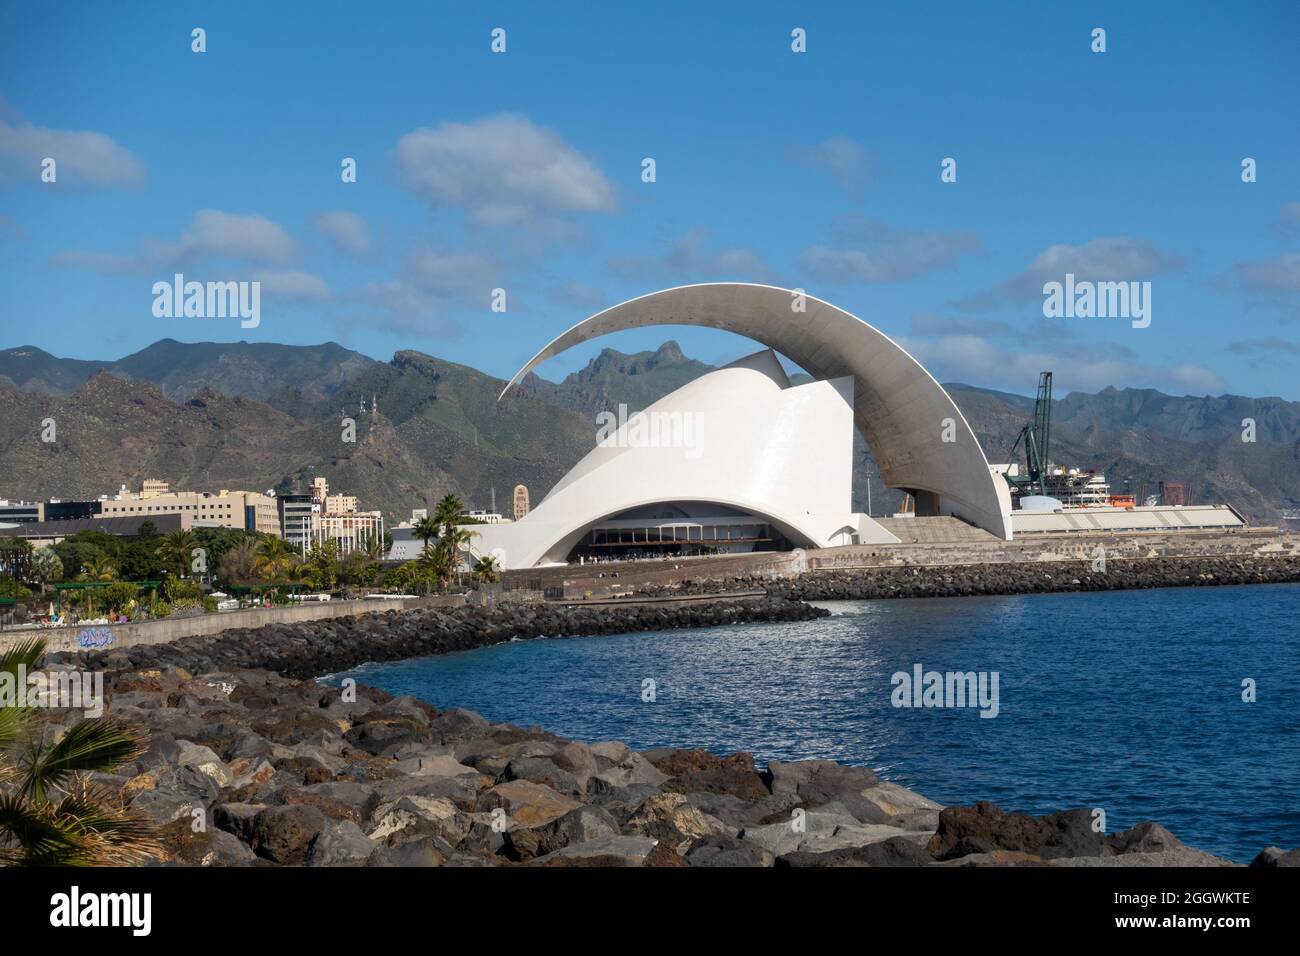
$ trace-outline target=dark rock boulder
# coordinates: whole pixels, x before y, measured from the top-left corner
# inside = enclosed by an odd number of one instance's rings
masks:
[[[308,861],[313,842],[328,825],[328,819],[317,807],[298,805],[266,807],[254,817],[249,844],[252,850],[259,856],[279,864],[302,864]]]
[[[1287,851],[1277,847],[1268,847],[1258,854],[1249,865],[1255,868],[1290,867],[1300,867],[1300,848]]]
[[[1108,844],[1104,835],[1093,830],[1091,811],[1079,809],[1038,817],[1017,813],[1006,813],[990,802],[982,801],[971,807],[948,807],[940,813],[938,830],[927,848],[937,860],[949,860],[972,854],[1004,850],[1024,852],[1046,859],[1069,857],[1096,857],[1115,854],[1116,850]],[[1130,839],[1139,842],[1144,837],[1137,835]]]
[[[913,840],[900,837],[890,839],[862,846],[842,848],[823,852],[796,851],[777,858],[774,864],[778,867],[879,867],[926,866],[935,863],[934,857]]]
[[[731,795],[747,802],[766,797],[769,793],[767,786],[755,767],[752,755],[747,753],[737,753],[721,759],[703,749],[651,752],[645,756],[658,769],[672,778],[661,789],[684,794],[699,792]]]
[[[875,773],[865,768],[845,766],[830,760],[810,760],[788,763],[773,760],[769,762],[765,778],[772,795],[795,794],[803,806],[810,809],[835,801],[841,801],[844,796],[859,793],[876,785],[879,781]]]
[[[772,855],[756,845],[744,842],[738,838],[729,834],[712,834],[698,840],[685,852],[684,859],[688,866],[719,867],[764,867],[773,865]]]

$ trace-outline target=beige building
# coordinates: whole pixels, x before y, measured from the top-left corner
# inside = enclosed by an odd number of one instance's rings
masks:
[[[100,518],[129,517],[146,517],[150,515],[177,514],[182,516],[182,527],[223,527],[249,530],[278,535],[282,532],[276,498],[261,493],[223,490],[218,493],[188,492],[171,492],[165,482],[146,479],[139,494],[128,493],[124,486],[117,496],[103,499]]]
[[[358,497],[337,494],[324,497],[324,513],[328,515],[338,515],[356,513],[358,506]]]

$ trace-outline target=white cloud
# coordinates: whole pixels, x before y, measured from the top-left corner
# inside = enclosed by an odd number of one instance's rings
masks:
[[[1284,236],[1289,236],[1300,234],[1300,202],[1287,202],[1281,207],[1278,220],[1274,225],[1274,231]]]
[[[552,300],[563,305],[590,309],[599,306],[604,300],[604,295],[597,290],[583,283],[577,282],[571,282],[563,286],[552,289],[550,295]]]
[[[504,270],[500,262],[491,253],[458,250],[450,251],[422,248],[413,253],[408,259],[405,268],[405,277],[417,288],[443,296],[480,294],[486,302],[492,288],[506,285]]]
[[[88,131],[59,130],[20,122],[13,125],[0,118],[0,186],[23,181],[48,187],[96,188],[137,187],[146,180],[145,167],[131,152],[104,134]],[[41,182],[42,163],[47,157],[56,160],[57,179],[53,185]]]
[[[789,161],[814,170],[826,176],[852,199],[859,199],[875,175],[875,161],[872,153],[860,144],[846,137],[834,136],[816,144],[791,148],[788,154]]]
[[[720,279],[734,278],[767,279],[772,273],[755,250],[742,247],[732,247],[710,252],[704,248],[708,232],[700,227],[688,233],[665,254],[616,257],[608,261],[608,268],[613,274],[625,278],[646,278],[663,275]]]
[[[950,264],[962,255],[981,252],[983,247],[979,237],[967,231],[940,232],[897,229],[879,220],[861,216],[842,217],[835,229],[838,246],[815,246],[805,251],[800,258],[800,266],[815,278],[835,283],[885,283],[903,281],[936,271]]]
[[[1291,365],[1300,354],[1300,344],[1277,336],[1266,336],[1261,338],[1251,339],[1233,342],[1226,346],[1225,351],[1245,358],[1251,367],[1259,367],[1267,365]]]
[[[968,297],[956,303],[960,308],[981,309],[1007,303],[1041,299],[1044,284],[1051,281],[1063,282],[1067,273],[1075,275],[1076,281],[1142,281],[1183,267],[1185,261],[1179,255],[1161,250],[1148,240],[1121,236],[1097,238],[1082,245],[1057,244],[1049,247],[1037,256],[1028,268],[989,291]]]
[[[1234,266],[1235,277],[1242,288],[1253,291],[1291,293],[1300,291],[1300,253],[1285,253],[1273,258],[1240,263]]]
[[[373,251],[373,243],[366,223],[358,214],[345,211],[331,211],[317,216],[314,222],[318,231],[329,240],[336,250],[352,255],[362,257],[370,255]]]
[[[556,134],[518,115],[503,114],[464,123],[445,122],[434,129],[420,128],[406,134],[398,141],[394,153],[399,177],[413,193],[436,207],[462,208],[473,224],[488,226],[533,226],[557,215],[614,211],[617,206],[613,187],[596,165]]]
[[[1006,337],[1016,335],[1016,329],[1007,323],[992,320],[972,319],[965,320],[939,316],[931,313],[922,312],[914,315],[911,320],[911,331],[913,335],[932,337],[948,335],[976,336],[986,338]]]
[[[254,272],[253,279],[261,283],[262,294],[322,303],[330,298],[330,291],[327,283],[321,277],[300,271],[289,270],[287,271]]]
[[[511,298],[504,267],[491,252],[458,250],[451,251],[422,247],[411,252],[394,278],[366,284],[348,293],[346,298],[366,308],[355,321],[406,334],[416,334],[431,338],[455,335],[459,328],[450,316],[456,309],[479,310],[488,315],[493,287],[506,288],[508,309],[519,303]]]
[[[261,215],[228,213],[204,208],[196,213],[185,233],[177,241],[145,240],[136,253],[128,255],[76,250],[57,254],[54,264],[112,274],[149,274],[170,269],[191,268],[213,259],[232,260],[261,265],[281,265],[293,260],[297,251],[295,242],[281,226]]]
[[[208,257],[229,258],[253,262],[288,262],[296,254],[296,245],[287,232],[278,224],[258,214],[236,214],[207,209],[197,211],[189,228],[177,244],[163,244],[160,248],[162,254],[176,261],[194,261]]]
[[[1035,381],[1042,369],[1053,369],[1057,383],[1065,384],[1069,390],[1098,391],[1106,387],[1149,387],[1176,394],[1216,394],[1225,391],[1224,379],[1210,369],[1188,362],[1164,366],[1140,361],[1132,351],[1110,345],[1086,347],[1076,342],[1060,352],[1047,349],[1019,352],[1000,346],[983,337],[968,335],[946,335],[931,339],[900,339],[900,344],[940,380],[1019,392]]]

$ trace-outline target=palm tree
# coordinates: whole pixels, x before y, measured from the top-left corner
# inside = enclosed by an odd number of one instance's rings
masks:
[[[366,539],[362,552],[368,561],[379,563],[383,561],[390,548],[386,547],[383,538],[377,535],[373,535]]]
[[[465,508],[464,502],[455,493],[448,493],[436,504],[432,518],[439,530],[437,533],[443,533],[455,527],[459,522]]]
[[[52,547],[46,546],[35,551],[32,560],[32,571],[41,585],[43,592],[45,585],[59,581],[63,574],[63,566],[62,561]]]
[[[456,527],[450,531],[448,537],[453,547],[454,565],[458,580],[463,562],[467,563],[468,559],[473,557],[472,539],[478,537],[478,533],[461,527]],[[462,555],[467,560],[462,562]]]
[[[117,569],[111,558],[101,553],[90,559],[85,566],[78,580],[90,582],[111,582],[117,579]]]
[[[284,577],[287,582],[291,584],[302,584],[308,582],[311,576],[311,570],[304,560],[295,556],[290,561],[285,571]]]
[[[198,537],[193,530],[177,530],[163,535],[154,553],[165,562],[169,569],[175,572],[181,577],[185,577],[190,568],[194,549],[198,547]]]
[[[501,580],[502,574],[500,566],[495,557],[488,555],[480,557],[474,567],[473,574],[475,580],[481,583],[496,583]]]
[[[422,551],[421,556],[414,563],[421,579],[426,582],[431,579],[438,582],[440,586],[449,578],[453,567],[451,553],[441,540],[437,546],[426,545]]]
[[[108,773],[144,754],[147,740],[118,718],[80,719],[55,742],[49,744],[35,724],[31,707],[4,707],[0,709],[0,863],[35,866],[141,864],[163,854],[150,824],[131,813],[107,787],[91,783],[86,776],[92,772]],[[45,651],[45,642],[39,638],[21,642],[0,655],[0,674],[15,682],[21,670],[27,672],[37,669]]]
[[[427,515],[419,519],[414,525],[412,529],[414,535],[422,540],[424,546],[427,547],[430,540],[438,536],[440,529],[438,522],[432,517]]]
[[[255,571],[268,581],[275,581],[281,577],[291,562],[292,554],[283,540],[275,535],[269,535],[258,540],[255,550],[256,558]]]

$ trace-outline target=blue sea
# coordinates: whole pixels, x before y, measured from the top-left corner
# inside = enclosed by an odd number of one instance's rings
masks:
[[[946,805],[989,799],[1008,810],[1041,813],[1074,807],[1103,808],[1111,833],[1154,818],[1192,846],[1247,863],[1265,845],[1300,845],[1300,584],[1110,592],[825,603],[833,617],[805,623],[743,625],[598,637],[514,641],[481,650],[360,667],[343,676],[445,707],[464,706],[494,720],[540,727],[580,740],[622,740],[634,747],[699,746],[720,754],[750,750],[758,761],[827,758],[863,766]],[[998,715],[981,719],[978,708],[906,708],[893,706],[893,674],[924,670],[998,673]],[[1243,680],[1254,680],[1256,701],[1243,702]]]

